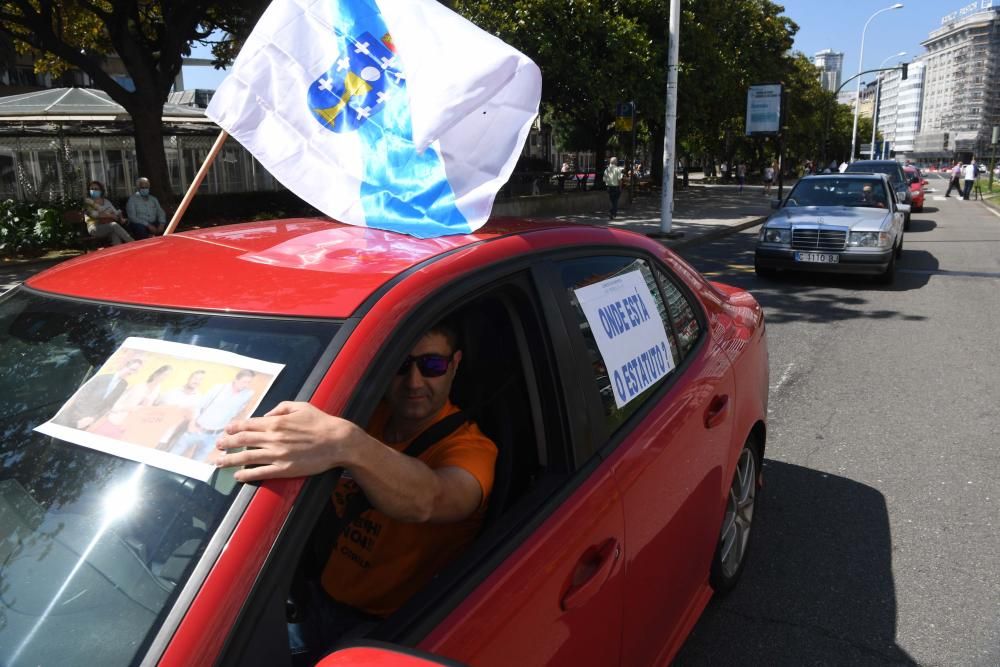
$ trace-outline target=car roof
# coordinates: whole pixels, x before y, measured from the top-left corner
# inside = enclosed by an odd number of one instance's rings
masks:
[[[874,178],[887,178],[886,174],[879,172],[854,172],[852,173],[840,173],[818,174],[813,174],[801,177],[798,181],[809,180],[850,179],[868,180]]]
[[[169,308],[315,317],[348,317],[385,283],[419,265],[448,253],[510,235],[560,227],[580,228],[585,226],[512,219],[494,219],[475,233],[423,239],[316,218],[302,218],[255,222],[197,230],[99,250],[60,264],[27,280],[26,286],[40,291],[91,300]]]

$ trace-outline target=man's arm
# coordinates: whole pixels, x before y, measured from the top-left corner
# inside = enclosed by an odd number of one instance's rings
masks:
[[[473,474],[460,467],[431,468],[416,458],[400,453],[369,435],[354,423],[327,414],[307,403],[283,402],[265,416],[231,423],[217,442],[217,447],[224,452],[215,462],[221,467],[256,465],[260,467],[242,469],[235,473],[236,480],[243,482],[314,475],[338,467],[346,468],[376,509],[397,520],[408,522],[453,522],[469,517],[482,503],[482,488]],[[240,447],[253,448],[234,453],[228,451]]]
[[[136,208],[135,199],[135,195],[131,195],[127,201],[126,206],[126,210],[127,218],[132,222],[140,223],[140,219],[137,212]]]
[[[164,210],[160,204],[157,198],[151,196],[156,207],[156,218],[157,224],[162,225],[166,223],[165,214]]]

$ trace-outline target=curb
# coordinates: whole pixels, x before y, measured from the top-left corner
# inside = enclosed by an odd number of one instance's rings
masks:
[[[0,271],[8,268],[13,269],[18,269],[40,264],[57,263],[81,256],[87,252],[83,251],[77,252],[73,251],[69,251],[65,253],[55,256],[45,256],[27,259],[18,259],[0,260]]]
[[[732,226],[726,226],[717,230],[713,230],[701,235],[685,239],[669,240],[661,241],[665,246],[675,250],[693,246],[719,239],[762,224],[767,220],[768,216],[764,216]]]

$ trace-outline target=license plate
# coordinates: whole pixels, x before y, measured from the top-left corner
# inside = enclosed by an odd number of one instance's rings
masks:
[[[802,262],[825,263],[839,263],[839,255],[835,254],[804,252],[798,252],[795,256],[796,261]]]

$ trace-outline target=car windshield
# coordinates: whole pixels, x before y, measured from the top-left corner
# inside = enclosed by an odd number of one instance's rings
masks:
[[[257,410],[258,415],[283,400],[296,398],[339,327],[338,322],[231,316],[135,308],[50,297],[21,288],[0,299],[0,664],[78,664],[85,655],[87,664],[126,665],[139,661],[240,489],[229,470],[216,471],[207,483],[37,433],[34,428],[50,418],[129,336],[172,341],[284,364]]]
[[[852,178],[823,177],[802,179],[798,182],[789,195],[785,203],[785,207],[804,206],[836,206],[886,208],[888,200],[884,184],[881,180]]]
[[[890,182],[895,184],[900,182],[900,168],[898,164],[892,163],[870,163],[856,162],[848,166],[847,173],[865,173],[884,174],[889,177]]]

